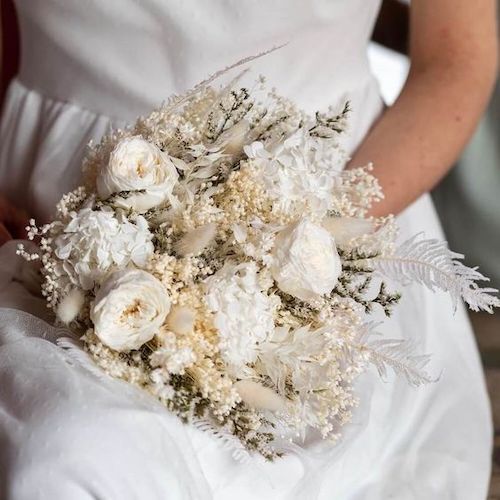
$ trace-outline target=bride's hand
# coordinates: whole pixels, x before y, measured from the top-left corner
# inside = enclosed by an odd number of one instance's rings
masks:
[[[0,246],[12,239],[22,239],[26,238],[26,227],[28,224],[29,218],[26,212],[16,207],[3,196],[0,194]]]

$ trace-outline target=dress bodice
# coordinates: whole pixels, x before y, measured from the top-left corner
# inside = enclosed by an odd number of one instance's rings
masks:
[[[252,64],[253,69],[263,74],[286,95],[297,100],[306,108],[320,108],[335,101],[340,96],[366,86],[372,79],[366,55],[366,48],[379,6],[380,0],[142,0],[17,0],[22,40],[20,80],[28,87],[48,97],[78,104],[91,111],[129,121],[157,105],[172,93],[181,92],[212,73],[244,57],[286,43],[282,49]]]

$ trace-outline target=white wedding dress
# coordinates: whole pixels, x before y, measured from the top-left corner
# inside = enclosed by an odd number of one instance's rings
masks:
[[[31,278],[25,264],[14,256],[12,243],[0,249],[0,460],[0,498],[8,500],[256,499],[401,500],[484,500],[490,470],[491,418],[479,358],[467,317],[462,307],[453,315],[451,301],[444,295],[409,286],[395,316],[382,327],[388,337],[410,337],[419,340],[421,352],[433,353],[432,369],[441,380],[416,390],[391,374],[383,381],[372,371],[358,381],[362,402],[342,440],[335,448],[313,440],[272,464],[255,457],[245,464],[236,461],[220,439],[181,423],[138,390],[85,369],[54,341],[65,332],[50,327],[42,318],[48,315],[40,300],[25,289]],[[211,73],[244,57],[287,42],[285,47],[252,63],[252,74],[264,73],[273,86],[311,112],[349,97],[353,110],[348,148],[353,151],[383,108],[376,82],[369,69],[366,50],[380,0],[16,0],[22,37],[21,72],[9,89],[1,123],[0,189],[40,219],[48,219],[60,195],[78,184],[79,166],[86,143],[150,110],[173,92],[182,92]],[[430,198],[426,194],[399,217],[403,238],[423,230],[428,237],[443,237]]]

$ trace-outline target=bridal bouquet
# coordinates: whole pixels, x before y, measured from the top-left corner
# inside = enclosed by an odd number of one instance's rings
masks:
[[[301,438],[312,427],[326,439],[336,440],[358,402],[352,384],[372,363],[383,376],[388,366],[415,385],[432,381],[425,368],[429,357],[418,354],[411,343],[377,336],[371,313],[378,308],[389,316],[401,297],[389,283],[410,282],[448,291],[456,303],[461,297],[476,311],[500,305],[490,289],[480,289],[475,282],[486,279],[476,270],[465,267],[443,242],[415,237],[397,247],[394,218],[367,218],[368,208],[383,196],[370,167],[343,170],[347,159],[339,141],[346,129],[350,106],[310,116],[266,86],[262,77],[252,89],[242,88],[236,79],[223,88],[215,88],[208,79],[183,96],[174,96],[165,105],[127,130],[115,132],[91,147],[83,165],[84,185],[62,197],[54,221],[39,228],[31,221],[30,238],[39,241],[38,253],[18,252],[30,260],[40,260],[44,279],[42,291],[60,321],[78,334],[90,359],[110,376],[127,381],[150,393],[181,419],[232,441],[236,449],[257,451],[270,460],[281,454],[279,441]]]

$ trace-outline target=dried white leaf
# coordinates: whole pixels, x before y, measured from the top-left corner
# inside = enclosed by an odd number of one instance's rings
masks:
[[[500,300],[497,295],[498,291],[494,288],[488,287],[481,288],[477,282],[490,281],[475,268],[466,267],[460,260],[465,256],[451,251],[445,241],[420,239],[421,234],[417,234],[400,245],[392,255],[385,255],[374,258],[370,262],[383,276],[405,284],[415,282],[424,285],[431,290],[437,289],[450,293],[455,309],[459,299],[463,299],[473,311],[483,310],[492,314],[494,307],[500,307]]]
[[[166,324],[169,330],[177,334],[182,335],[186,335],[193,331],[195,318],[195,312],[191,309],[187,307],[183,306],[175,305],[171,310],[169,314],[166,319]]]
[[[374,222],[366,219],[350,217],[328,217],[323,222],[323,226],[334,238],[337,245],[341,247],[348,244],[351,240],[373,232],[374,228]]]
[[[283,411],[285,408],[285,400],[273,390],[258,383],[251,380],[242,380],[235,383],[234,386],[236,390],[244,402],[251,408],[259,410],[268,410],[274,412]]]
[[[246,137],[248,132],[250,128],[249,123],[245,120],[241,120],[232,127],[224,132],[220,138],[220,142],[224,144],[223,149],[224,153],[233,156],[240,156],[243,152],[243,148],[247,141]]]
[[[210,244],[216,235],[217,228],[215,223],[210,223],[197,228],[187,233],[175,243],[174,248],[175,252],[180,256],[193,255],[197,255]]]

